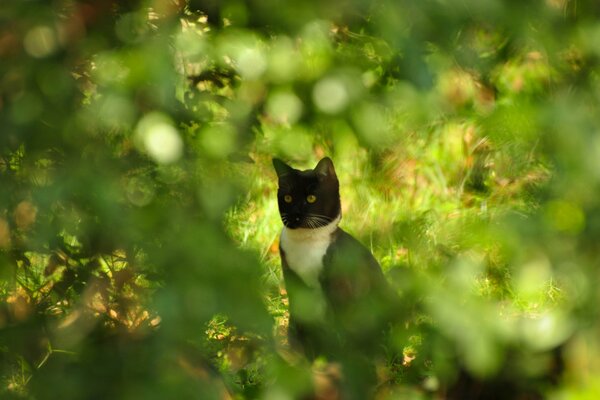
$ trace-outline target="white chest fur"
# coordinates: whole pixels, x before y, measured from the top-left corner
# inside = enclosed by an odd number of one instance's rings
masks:
[[[335,220],[326,226],[314,229],[289,229],[284,227],[281,234],[280,241],[281,248],[285,253],[286,260],[289,267],[309,286],[315,288],[319,286],[318,278],[323,266],[323,258],[331,242],[331,235],[336,230],[341,218],[338,216]]]

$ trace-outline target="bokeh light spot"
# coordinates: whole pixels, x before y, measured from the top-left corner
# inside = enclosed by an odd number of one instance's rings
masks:
[[[573,325],[569,318],[559,311],[547,311],[538,317],[525,319],[522,326],[523,332],[523,336],[530,346],[539,350],[545,350],[550,349],[563,341],[572,333]]]
[[[295,49],[292,40],[286,37],[282,37],[274,41],[268,55],[268,76],[272,81],[279,82],[286,82],[292,80],[298,72],[299,65],[298,54]]]
[[[134,177],[127,182],[126,191],[126,195],[128,200],[135,206],[142,207],[147,205],[151,202],[155,195],[155,191],[153,183],[150,179],[143,177]]]
[[[267,68],[267,63],[265,55],[258,48],[244,48],[239,54],[237,58],[237,69],[244,78],[252,80],[260,78]]]
[[[293,124],[298,121],[302,113],[303,106],[301,101],[293,92],[274,92],[269,98],[266,107],[267,112],[270,117],[277,122],[282,123]]]
[[[134,120],[135,116],[135,112],[128,98],[120,95],[108,95],[103,99],[101,99],[100,104],[97,111],[100,123],[108,127],[130,127]]]
[[[168,117],[161,113],[153,112],[143,117],[139,122],[136,131],[139,141],[150,157],[160,164],[169,164],[175,162],[182,156],[183,150],[183,142],[177,130]]]
[[[348,91],[343,81],[337,78],[331,77],[329,78],[324,78],[316,84],[313,90],[313,100],[316,106],[323,112],[329,114],[335,114],[340,112],[347,106],[349,99]]]
[[[38,58],[43,58],[53,54],[57,47],[57,39],[54,30],[47,26],[37,26],[28,31],[24,38],[23,44],[27,53],[33,57]]]

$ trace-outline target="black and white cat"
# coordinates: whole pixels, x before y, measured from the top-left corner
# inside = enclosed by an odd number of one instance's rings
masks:
[[[338,226],[341,219],[341,208],[338,179],[331,159],[326,157],[321,160],[314,169],[299,171],[274,157],[273,162],[278,178],[278,204],[281,218],[284,225],[280,239],[280,250],[284,279],[289,298],[290,316],[289,338],[291,343],[302,350],[310,359],[321,356],[342,361],[350,356],[370,357],[381,346],[380,337],[387,324],[393,319],[394,307],[397,303],[397,296],[388,284],[377,261],[368,249]]]

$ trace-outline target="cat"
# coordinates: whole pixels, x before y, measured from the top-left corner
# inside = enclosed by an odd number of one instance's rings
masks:
[[[379,264],[369,250],[356,239],[338,226],[341,219],[341,204],[339,192],[339,182],[331,158],[325,157],[319,161],[315,168],[303,171],[292,168],[280,159],[273,158],[273,165],[278,177],[278,188],[277,197],[280,216],[284,226],[281,233],[279,245],[284,281],[288,295],[290,316],[289,329],[289,343],[312,360],[320,356],[346,364],[347,381],[352,380],[354,397],[372,382],[373,377],[366,377],[364,365],[381,350],[381,336],[386,327],[394,318],[394,310],[399,301],[397,295],[386,280]],[[352,367],[359,372],[350,378]]]

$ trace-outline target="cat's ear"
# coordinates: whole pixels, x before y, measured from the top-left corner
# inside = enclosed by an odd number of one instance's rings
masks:
[[[278,177],[281,178],[292,173],[294,169],[281,160],[277,158],[273,158],[272,161],[274,167],[276,171]]]
[[[326,158],[321,159],[318,163],[314,169],[317,174],[320,178],[335,178],[336,176],[334,166],[332,160],[328,157],[324,157]]]

